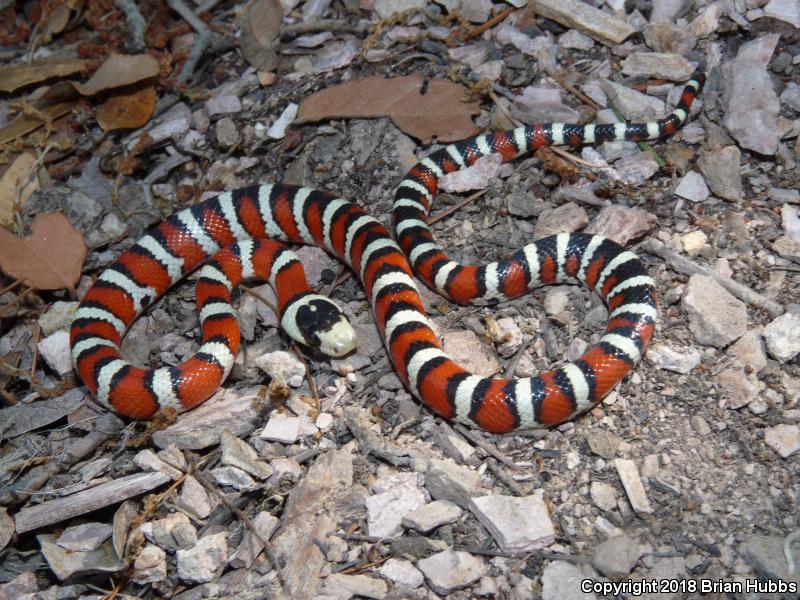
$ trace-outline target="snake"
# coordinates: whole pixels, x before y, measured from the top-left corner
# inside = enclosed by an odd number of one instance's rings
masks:
[[[504,259],[481,266],[464,265],[452,260],[436,242],[427,217],[442,176],[471,166],[481,157],[497,154],[506,162],[545,146],[596,144],[605,142],[661,140],[673,134],[687,121],[692,103],[702,89],[706,76],[698,71],[687,81],[676,107],[666,118],[646,123],[577,124],[537,124],[488,133],[442,147],[416,163],[397,187],[392,210],[393,238],[385,226],[357,204],[320,190],[277,183],[256,185],[222,193],[179,211],[150,230],[98,275],[77,306],[70,330],[71,353],[78,374],[97,401],[122,416],[144,419],[170,407],[180,412],[202,404],[222,386],[241,347],[241,335],[231,295],[236,285],[255,277],[269,282],[276,291],[279,323],[288,337],[330,358],[346,356],[357,346],[357,336],[338,304],[309,287],[300,261],[287,244],[314,244],[341,260],[361,282],[394,369],[406,388],[436,415],[494,433],[559,425],[594,407],[632,370],[652,339],[658,316],[656,285],[638,256],[608,238],[584,233],[559,233],[533,241]],[[423,304],[415,278],[454,303],[494,305],[548,284],[583,284],[598,294],[608,307],[608,321],[601,338],[578,359],[532,377],[504,378],[479,376],[468,371],[447,355]],[[202,341],[196,353],[178,365],[144,369],[125,360],[120,349],[123,337],[135,319],[169,289],[196,269],[196,299]]]

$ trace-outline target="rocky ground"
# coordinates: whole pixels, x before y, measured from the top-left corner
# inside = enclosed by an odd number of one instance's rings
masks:
[[[71,117],[72,144],[41,166],[39,188],[18,210],[16,234],[42,211],[64,212],[90,247],[77,295],[145,228],[211,192],[269,180],[308,185],[354,200],[388,225],[393,189],[414,162],[440,145],[420,143],[397,116],[291,123],[310,93],[375,74],[389,79],[412,74],[462,83],[479,103],[478,128],[505,129],[518,122],[650,120],[668,114],[695,67],[709,75],[687,125],[672,139],[648,146],[622,142],[500,163],[485,160],[475,172],[448,176],[434,207],[437,239],[459,259],[476,264],[499,258],[540,236],[562,231],[600,232],[638,251],[662,294],[660,323],[646,357],[597,409],[556,429],[496,436],[447,424],[414,401],[394,374],[360,286],[339,263],[317,248],[300,249],[311,283],[343,304],[361,342],[356,354],[337,360],[297,355],[277,329],[274,314],[253,294],[241,293],[238,308],[246,345],[222,391],[195,411],[146,423],[125,421],[97,408],[72,369],[66,332],[77,302],[66,292],[23,292],[11,276],[1,280],[0,377],[5,405],[0,411],[0,598],[506,598],[698,598],[702,585],[717,584],[709,598],[789,598],[800,581],[800,507],[800,192],[800,7],[795,0],[604,2],[597,11],[575,0],[496,3],[486,0],[282,1],[273,62],[267,69],[242,41],[261,13],[227,2],[153,9],[188,60],[160,78],[154,115],[142,126],[103,133],[86,106]],[[457,307],[426,291],[425,301],[450,353],[477,373],[532,376],[580,353],[601,335],[607,312],[601,301],[585,289],[561,285],[491,308]],[[198,347],[193,281],[181,283],[131,328],[122,349],[138,364],[176,364]],[[137,41],[136,6],[122,1],[105,7],[121,35],[116,51],[132,54]],[[66,55],[102,34],[84,25],[42,47],[43,54]],[[13,121],[17,96],[0,97],[0,123]],[[10,58],[21,61],[28,49],[10,45]],[[257,284],[252,290],[271,299],[271,289]],[[24,146],[5,145],[8,160]],[[140,5],[152,29],[151,4]]]

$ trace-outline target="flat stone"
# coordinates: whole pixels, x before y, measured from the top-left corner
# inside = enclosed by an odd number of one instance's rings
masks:
[[[211,512],[216,504],[216,501],[212,500],[205,488],[199,483],[195,477],[187,475],[184,481],[176,503],[180,507],[201,519],[206,518]]]
[[[612,538],[602,543],[594,550],[592,564],[600,573],[613,580],[619,580],[625,578],[634,568],[642,554],[640,544],[625,535],[621,535]]]
[[[190,548],[197,542],[197,532],[186,515],[181,512],[174,512],[164,518],[145,523],[141,527],[141,531],[147,540],[163,548],[173,550]]]
[[[305,377],[305,367],[301,361],[292,353],[284,351],[275,351],[264,354],[253,359],[252,363],[257,367],[269,375],[273,379],[290,385],[293,387],[299,387]]]
[[[396,586],[414,589],[420,587],[424,582],[424,575],[410,561],[390,558],[378,570],[381,576],[393,582]]]
[[[800,84],[790,81],[789,81],[780,96],[780,99],[783,104],[787,105],[797,112],[800,112]]]
[[[433,531],[443,525],[457,521],[463,513],[461,509],[456,505],[448,501],[442,500],[437,500],[418,507],[405,515],[401,521],[404,526],[413,528],[422,533],[426,534]]]
[[[25,571],[7,582],[0,585],[0,600],[16,600],[20,598],[27,598],[28,593],[32,595],[39,592],[39,588],[36,576],[33,571]]]
[[[382,19],[386,19],[397,13],[425,8],[426,0],[376,0],[373,8],[376,14]]]
[[[589,223],[589,219],[588,215],[584,209],[578,205],[572,202],[568,202],[555,208],[542,211],[538,218],[534,228],[534,239],[540,239],[546,236],[564,232],[575,232],[581,230]]]
[[[380,579],[366,575],[349,575],[338,573],[326,576],[323,588],[323,592],[332,598],[344,598],[361,597],[375,599],[381,599],[385,597],[389,590],[388,584],[384,581]]]
[[[496,375],[500,369],[500,363],[488,345],[471,330],[461,329],[446,332],[442,337],[442,341],[445,352],[466,369],[474,374],[485,377]]]
[[[760,389],[757,374],[754,372],[749,372],[739,364],[722,370],[717,374],[715,378],[722,391],[722,395],[726,400],[728,408],[735,410],[749,405],[758,399]]]
[[[280,524],[280,520],[266,511],[260,511],[252,521],[253,528],[258,535],[255,535],[251,529],[247,528],[241,541],[236,549],[229,559],[228,564],[233,568],[250,568],[255,560],[265,547],[265,541],[268,541],[277,529]]]
[[[605,482],[595,481],[590,484],[590,495],[594,504],[602,510],[607,511],[614,510],[617,506],[617,493],[613,486]]]
[[[651,11],[650,18],[650,23],[663,22],[671,22],[684,13],[688,7],[688,0],[661,0],[658,2],[654,3]]]
[[[800,242],[800,217],[798,214],[798,209],[788,203],[783,205],[781,209],[782,225],[787,237],[796,242]]]
[[[763,334],[768,353],[781,363],[787,362],[795,357],[800,351],[800,315],[787,312],[769,323],[763,330]]]
[[[771,0],[763,9],[766,16],[775,18],[793,25],[796,29],[800,29],[800,4],[795,0]]]
[[[675,190],[675,194],[692,202],[701,202],[708,198],[710,192],[702,175],[694,171],[689,171],[681,180]]]
[[[240,136],[236,123],[230,117],[224,117],[215,124],[215,132],[218,143],[224,148],[231,148],[239,142]]]
[[[58,301],[53,303],[39,319],[39,324],[43,336],[48,336],[61,329],[67,329],[71,323],[75,312],[79,304],[77,301]]]
[[[603,207],[585,232],[607,237],[621,245],[626,246],[631,242],[641,239],[653,231],[657,220],[655,215],[651,212],[636,208],[615,205]]]
[[[698,349],[690,348],[685,352],[679,351],[664,343],[651,345],[646,354],[647,360],[657,368],[671,371],[683,374],[688,374],[702,362],[702,354]]]
[[[178,577],[183,581],[189,583],[204,583],[214,580],[217,571],[227,559],[228,549],[225,531],[211,535],[207,535],[200,539],[191,548],[178,550],[176,553]]]
[[[738,552],[747,563],[753,566],[757,574],[762,577],[776,581],[793,582],[800,586],[800,574],[789,575],[788,566],[784,552],[784,538],[779,536],[752,535],[739,545]]]
[[[658,164],[649,152],[644,151],[620,159],[613,165],[621,181],[629,185],[634,186],[639,185],[651,178],[660,168]]]
[[[300,435],[301,421],[300,417],[288,417],[277,415],[270,418],[266,425],[260,434],[259,438],[269,441],[275,441],[286,444],[291,444],[297,441]]]
[[[470,509],[487,529],[503,551],[508,554],[519,555],[529,553],[552,544],[555,539],[555,531],[542,493],[523,497],[496,495],[485,496],[471,499]]]
[[[736,140],[740,146],[764,155],[773,156],[777,150],[780,134],[778,126],[778,116],[780,108],[780,102],[773,88],[767,65],[781,34],[768,34],[740,46],[736,58],[722,64],[722,100],[725,111],[724,125],[727,130]]]
[[[224,465],[236,467],[252,475],[258,479],[265,480],[272,476],[273,470],[267,462],[260,458],[255,449],[246,442],[240,439],[227,430],[222,432],[221,443],[222,456],[221,460]]]
[[[640,515],[645,515],[652,514],[653,511],[643,485],[634,461],[626,459],[618,459],[614,459],[614,465],[622,483],[629,501],[635,512]]]
[[[90,552],[96,550],[106,540],[112,536],[112,529],[111,525],[104,523],[91,522],[69,527],[59,536],[57,543],[60,547],[73,552]]]
[[[542,592],[542,600],[594,600],[598,597],[592,592],[582,592],[582,582],[586,580],[587,576],[578,566],[562,561],[557,560],[548,563],[544,568],[541,576]]]
[[[594,45],[594,41],[590,38],[573,29],[571,29],[558,37],[558,45],[563,48],[583,50],[590,50]]]
[[[468,509],[471,498],[481,492],[482,488],[481,477],[478,472],[462,465],[457,464],[451,460],[430,460],[425,473],[425,487],[433,498],[439,500],[448,500],[463,508]]]
[[[728,348],[728,354],[736,359],[740,364],[752,367],[758,373],[767,366],[767,358],[763,341],[762,336],[763,329],[758,328],[747,332]]]
[[[492,154],[480,158],[469,167],[443,175],[439,181],[439,186],[442,191],[452,193],[460,193],[487,188],[499,175],[502,168],[503,158],[498,154]]]
[[[38,345],[38,349],[41,356],[48,365],[62,377],[73,371],[73,365],[68,332],[64,330],[60,330],[40,340]]]
[[[657,78],[680,82],[688,80],[694,72],[696,66],[691,63],[679,54],[655,52],[633,52],[622,63],[623,73],[627,75]]]
[[[537,14],[556,21],[567,28],[575,29],[595,40],[607,45],[619,44],[636,31],[632,26],[620,19],[578,0],[532,0],[528,6],[534,10]]]
[[[790,425],[783,424],[765,429],[765,443],[783,458],[788,458],[792,455],[800,450],[800,428],[796,425]]]
[[[246,472],[236,467],[228,466],[223,466],[211,470],[210,472],[214,479],[219,485],[224,486],[231,487],[241,492],[251,491],[259,488],[259,484]]]
[[[598,456],[606,460],[610,460],[614,458],[620,445],[622,440],[614,433],[604,430],[594,432],[590,433],[587,439],[587,443],[591,451]]]
[[[386,486],[382,491],[367,498],[366,502],[368,531],[370,536],[382,538],[392,538],[400,536],[403,532],[402,522],[405,516],[423,506],[427,501],[427,496],[420,483],[420,479],[416,473],[404,473],[405,477],[393,478],[391,484]]]
[[[240,112],[242,109],[242,104],[240,99],[234,95],[226,95],[224,94],[211,97],[205,102],[205,108],[208,116],[213,116],[221,114],[236,113]]]
[[[11,540],[15,532],[15,525],[13,520],[5,507],[0,507],[0,552],[2,552]]]
[[[110,540],[105,542],[96,550],[89,552],[74,552],[60,547],[56,542],[56,536],[48,534],[36,535],[41,548],[42,553],[52,572],[62,581],[74,576],[102,573],[112,573],[122,570],[125,565],[117,556]]]
[[[603,81],[601,85],[609,98],[628,121],[646,122],[655,120],[664,116],[666,112],[666,106],[663,100],[647,95],[625,86],[609,81]]]
[[[448,549],[418,561],[417,566],[425,576],[433,590],[439,594],[447,595],[453,591],[469,586],[479,580],[486,571],[486,566],[481,560],[464,551],[455,551]]]
[[[698,160],[698,166],[703,175],[708,186],[715,195],[726,200],[737,201],[742,197],[742,185],[740,172],[741,152],[737,146],[727,146],[720,149],[702,152]]]
[[[682,307],[689,317],[689,329],[699,343],[719,347],[726,346],[746,333],[747,329],[747,314],[745,305],[726,290],[711,276],[696,274],[691,276],[682,299]]]

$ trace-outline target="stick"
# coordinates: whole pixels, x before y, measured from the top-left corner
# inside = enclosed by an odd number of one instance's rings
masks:
[[[722,275],[679,254],[658,240],[650,238],[639,246],[645,251],[660,256],[676,271],[687,275],[702,274],[713,278],[730,293],[744,302],[756,307],[765,309],[773,317],[778,317],[785,312],[784,307],[780,304],[727,277]]]
[[[131,49],[135,52],[141,52],[146,46],[144,36],[146,27],[146,23],[134,1],[132,0],[115,0],[115,5],[124,13],[130,29],[131,41]]]
[[[184,64],[177,79],[177,83],[185,83],[192,75],[198,62],[210,44],[212,34],[208,26],[181,0],[167,0],[169,7],[176,12],[196,31],[197,35],[189,57]]]

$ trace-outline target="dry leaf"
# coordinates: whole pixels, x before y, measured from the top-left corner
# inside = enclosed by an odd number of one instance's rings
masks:
[[[24,203],[39,187],[38,179],[35,175],[37,164],[36,157],[30,153],[23,153],[18,156],[8,168],[0,181],[0,225],[8,225],[12,224],[17,207]]]
[[[96,115],[97,120],[102,129],[106,131],[128,128],[137,128],[146,124],[154,112],[157,98],[155,88],[151,86],[131,93],[112,96],[98,107]]]
[[[275,68],[277,61],[276,49],[279,44],[279,39],[283,15],[282,4],[277,0],[256,0],[243,15],[242,20],[240,47],[243,55],[250,65],[261,71],[269,71]]]
[[[62,213],[37,214],[31,225],[31,234],[25,238],[21,238],[0,227],[0,268],[8,275],[40,290],[61,289],[73,289],[78,282],[87,252],[87,246],[82,235]]]
[[[65,59],[51,59],[36,61],[30,64],[7,66],[0,67],[0,92],[12,92],[25,86],[55,78],[66,77],[82,70],[88,61],[75,58],[67,58]]]
[[[470,116],[479,112],[479,104],[461,102],[467,90],[461,85],[447,81],[429,80],[424,94],[420,93],[424,79],[419,75],[389,79],[374,76],[337,85],[320,91],[308,97],[300,106],[296,122],[304,122],[335,118],[388,116],[405,132],[418,138],[424,143],[429,143],[434,136],[441,142],[450,142],[477,135],[479,131]]]
[[[128,55],[122,55],[114,54],[105,61],[85,84],[74,84],[77,91],[84,95],[94,95],[100,92],[129,85],[158,76],[159,72],[159,65],[156,59],[148,54]]]

